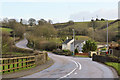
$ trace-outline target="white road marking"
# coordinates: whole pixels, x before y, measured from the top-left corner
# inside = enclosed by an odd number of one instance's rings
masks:
[[[78,74],[76,72],[73,74]]]
[[[72,60],[70,61],[72,61],[76,64],[76,68],[75,68],[70,72],[64,76],[63,76],[56,80],[61,80],[59,79],[64,78],[68,76],[74,72],[79,66],[79,65],[76,61]]]
[[[78,65],[76,61],[72,60],[76,65],[78,68]]]
[[[83,69],[82,68],[80,63],[78,62],[77,62],[79,66],[79,70]]]

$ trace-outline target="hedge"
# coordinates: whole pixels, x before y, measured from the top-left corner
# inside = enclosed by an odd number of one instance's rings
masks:
[[[23,53],[33,53],[33,50],[26,49],[15,47],[17,46],[12,46],[12,52],[16,52]]]
[[[120,58],[111,56],[105,55],[107,56],[99,55],[93,55],[92,61],[93,60],[94,61],[103,62],[101,63],[110,62],[115,62],[120,63]]]

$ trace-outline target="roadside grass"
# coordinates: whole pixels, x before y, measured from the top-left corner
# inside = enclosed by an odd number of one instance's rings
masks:
[[[73,55],[76,57],[84,57],[88,58],[90,56],[84,55]]]
[[[105,64],[112,67],[117,71],[119,76],[120,76],[120,63],[110,62],[105,62]]]

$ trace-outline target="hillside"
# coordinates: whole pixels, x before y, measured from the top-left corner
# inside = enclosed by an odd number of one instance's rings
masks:
[[[89,25],[92,23],[90,21],[88,22],[74,22],[74,24],[70,25],[69,25],[66,23],[58,23],[54,24],[54,27],[57,29],[61,29],[74,28],[74,29],[78,27],[81,28],[85,27],[88,28],[93,27]],[[105,29],[107,24],[107,22],[105,21],[96,21],[97,26],[96,29]],[[110,23],[109,27],[111,27],[118,28],[113,26],[117,26],[118,23],[116,23],[120,20],[109,20],[108,23],[109,25]]]
[[[65,23],[60,23],[54,24],[54,28],[58,31],[59,36],[61,36],[65,38],[67,36],[71,38],[73,33],[72,29],[75,29],[75,32],[76,36],[83,36],[90,37],[87,39],[93,38],[93,35],[95,39],[95,40],[99,42],[99,41],[102,42],[107,41],[105,40],[106,38],[106,33],[107,25],[107,21],[94,21],[93,24],[90,20],[90,22],[75,22],[72,24],[67,23],[69,22]],[[110,40],[109,38],[110,41],[115,40],[116,40],[116,36],[118,31],[118,21],[120,21],[120,20],[110,20],[108,21],[109,27],[108,25],[109,32],[109,36]],[[94,36],[93,34],[93,29],[92,24],[95,28],[94,33]]]

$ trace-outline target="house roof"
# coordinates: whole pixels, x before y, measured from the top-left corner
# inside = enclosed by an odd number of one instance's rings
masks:
[[[79,43],[85,42],[83,41],[85,40],[75,40],[75,45]],[[73,42],[72,43],[73,45]]]
[[[72,40],[73,39],[69,39],[65,40],[62,44],[66,44]]]

